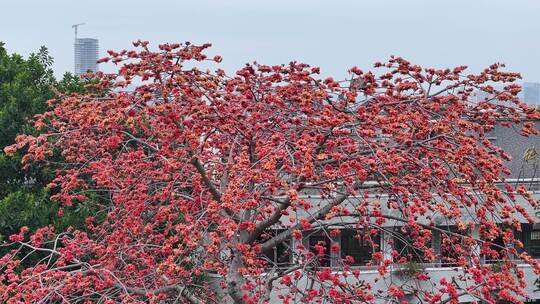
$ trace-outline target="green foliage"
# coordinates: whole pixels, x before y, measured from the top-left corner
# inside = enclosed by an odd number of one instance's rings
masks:
[[[85,81],[80,78],[77,76],[68,72],[64,73],[63,78],[56,84],[56,88],[61,92],[67,94],[78,93],[80,94],[85,92]]]
[[[405,278],[413,278],[418,274],[425,272],[425,269],[423,265],[419,263],[413,261],[409,261],[401,266],[401,268],[395,271],[395,275]]]
[[[46,100],[53,98],[54,94],[51,90],[51,85],[54,85],[55,81],[51,67],[53,61],[46,48],[43,46],[37,54],[33,54],[26,60],[17,54],[9,55],[1,43],[0,44],[0,148],[12,143],[16,135],[25,132],[32,131],[27,119],[46,110]]]
[[[0,201],[0,226],[3,230],[15,232],[19,230],[21,226],[29,226],[34,228],[43,226],[52,225],[59,230],[64,230],[70,226],[82,226],[86,217],[95,214],[94,203],[88,203],[78,204],[72,207],[63,207],[63,216],[59,217],[58,212],[62,206],[57,202],[52,202],[48,199],[50,195],[48,189],[42,188],[40,191],[34,192],[27,191],[23,189],[15,192],[11,192]],[[6,239],[9,236],[0,234],[0,242]]]
[[[84,93],[84,81],[69,73],[65,74],[62,80],[56,82],[52,68],[53,60],[44,46],[36,53],[31,55],[26,59],[17,54],[9,54],[0,41],[0,243],[10,235],[19,231],[20,227],[27,226],[32,230],[39,227],[51,224],[58,228],[64,228],[68,226],[82,227],[84,223],[84,218],[94,212],[94,204],[91,199],[85,204],[63,209],[63,217],[58,216],[60,204],[49,201],[50,191],[44,187],[50,182],[53,176],[53,169],[45,166],[34,165],[23,171],[21,165],[21,153],[9,157],[4,154],[4,147],[13,144],[18,133],[33,134],[37,131],[32,126],[30,121],[35,114],[42,113],[48,109],[47,100],[54,98],[57,91],[64,94],[79,93]]]
[[[503,271],[504,263],[505,262],[500,261],[498,262],[497,262],[491,265],[492,271],[496,273],[499,273]]]

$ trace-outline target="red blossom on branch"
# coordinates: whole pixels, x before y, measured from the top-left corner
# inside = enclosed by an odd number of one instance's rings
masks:
[[[508,173],[502,162],[507,155],[488,141],[485,134],[501,122],[524,123],[522,134],[532,136],[538,133],[530,122],[540,118],[539,113],[517,100],[519,74],[501,71],[501,65],[493,65],[476,75],[465,75],[466,66],[449,69],[426,69],[394,56],[374,72],[351,68],[351,80],[317,79],[319,69],[299,62],[270,66],[253,63],[229,76],[222,69],[212,72],[196,68],[201,61],[221,62],[221,56],[207,57],[204,52],[211,45],[163,44],[154,52],[146,41],[136,41],[134,50],[112,51],[101,62],[110,61],[120,66],[117,75],[97,74],[102,95],[69,96],[54,100],[52,110],[35,118],[42,133],[38,136],[21,135],[5,152],[10,154],[26,146],[29,150],[22,162],[47,162],[53,154],[64,159],[50,188],[59,188],[53,198],[69,206],[86,200],[85,193],[98,192],[105,216],[88,218],[86,231],[67,230],[56,234],[49,229],[39,230],[25,243],[25,231],[10,237],[14,250],[0,259],[0,301],[9,303],[28,302],[168,302],[210,303],[220,301],[243,303],[267,303],[275,291],[283,302],[313,302],[358,303],[384,299],[402,301],[417,285],[395,282],[386,290],[375,291],[373,285],[394,276],[395,263],[408,264],[414,256],[395,251],[384,254],[376,241],[390,221],[402,228],[393,231],[422,253],[426,263],[441,258],[428,247],[434,231],[450,236],[443,243],[462,255],[455,262],[464,272],[450,280],[433,283],[431,290],[414,290],[416,296],[430,303],[453,301],[465,293],[490,301],[498,297],[512,301],[523,293],[524,281],[511,258],[510,249],[517,241],[510,230],[492,223],[495,217],[508,227],[519,229],[516,213],[526,214],[525,209],[514,206],[518,196],[533,201],[521,187],[509,196],[497,183]],[[320,241],[312,246],[300,241],[314,233],[329,239],[338,235],[331,225],[344,225],[356,231],[357,239],[372,245],[371,265],[376,266],[379,274],[375,282],[359,284],[364,274],[350,267],[355,258],[345,255],[339,272],[324,266],[325,256],[338,253],[341,247]],[[479,234],[473,237],[438,229],[435,217],[443,217],[463,231],[479,226]],[[292,238],[289,264],[283,268],[269,253]],[[28,249],[48,256],[20,272],[19,265]],[[476,89],[496,94],[501,102],[472,102],[471,96]],[[480,255],[497,255],[505,265],[497,272],[481,263]],[[493,251],[491,241],[500,235],[504,240],[503,251]],[[539,272],[539,264],[526,255],[522,258]],[[495,90],[492,81],[508,84],[502,91]],[[113,89],[135,85],[132,93]],[[476,218],[461,218],[464,211],[476,214]],[[415,279],[430,280],[429,275],[417,273]],[[302,290],[306,280],[314,283]]]

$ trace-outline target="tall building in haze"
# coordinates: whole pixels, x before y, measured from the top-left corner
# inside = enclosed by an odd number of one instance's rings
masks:
[[[79,76],[88,72],[88,71],[97,72],[98,70],[97,59],[98,61],[99,47],[98,40],[91,38],[76,38],[75,41],[74,48],[75,68],[74,73]]]
[[[526,103],[531,106],[540,107],[540,83],[536,82],[522,82],[522,90],[518,96],[520,100]],[[493,103],[497,104],[506,105],[511,105],[507,102],[503,102],[493,99],[494,95],[488,93],[480,90],[477,90],[474,94],[473,101],[479,102],[489,100]],[[499,91],[503,91],[504,89],[502,86],[498,87],[497,86],[493,88]]]
[[[540,106],[540,83],[532,82],[524,82],[523,85],[523,99],[527,104],[532,105]]]

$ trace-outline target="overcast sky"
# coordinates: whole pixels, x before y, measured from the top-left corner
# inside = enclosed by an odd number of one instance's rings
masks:
[[[223,67],[230,72],[253,60],[268,64],[285,63],[294,60],[320,66],[323,74],[341,78],[345,77],[347,69],[353,65],[367,70],[376,61],[386,60],[390,55],[398,55],[425,66],[441,67],[467,65],[474,71],[495,62],[505,62],[509,70],[521,72],[526,81],[540,81],[540,0],[435,0],[355,1],[283,0],[261,1],[250,0],[138,1],[101,0],[83,1],[68,0],[50,1],[3,0],[0,7],[0,41],[5,41],[8,51],[27,55],[45,44],[54,56],[56,75],[73,70],[73,23],[87,22],[79,30],[79,37],[99,38],[101,57],[110,49],[118,50],[131,47],[131,42],[138,39],[149,40],[154,43],[188,41],[196,43],[211,42],[214,46],[208,54],[224,56]],[[111,71],[111,67],[103,66],[102,70]]]

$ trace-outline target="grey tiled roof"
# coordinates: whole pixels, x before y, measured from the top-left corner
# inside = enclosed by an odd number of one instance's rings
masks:
[[[489,133],[492,142],[504,150],[512,156],[512,160],[506,163],[507,167],[513,172],[508,178],[536,178],[540,177],[540,160],[538,155],[535,162],[534,160],[524,161],[524,155],[527,149],[534,148],[540,155],[540,136],[523,137],[519,134],[521,127],[516,125],[511,128],[497,126],[494,130]],[[540,122],[535,122],[536,129],[540,130]],[[536,161],[536,166],[534,165]]]

